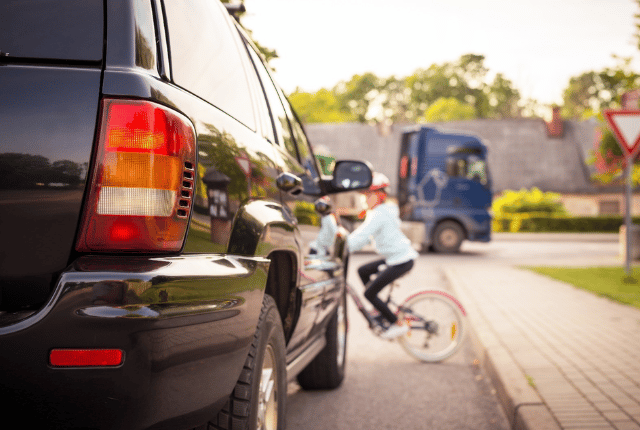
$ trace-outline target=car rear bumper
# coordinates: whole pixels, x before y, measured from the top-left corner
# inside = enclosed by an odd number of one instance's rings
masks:
[[[49,302],[40,311],[21,321],[3,324],[0,315],[0,365],[3,391],[12,395],[2,404],[6,417],[15,414],[23,424],[32,421],[45,424],[47,428],[165,428],[170,424],[203,423],[217,412],[233,389],[239,375],[256,328],[268,271],[268,260],[217,256],[187,256],[161,258],[127,257],[82,257],[63,273]],[[119,349],[124,352],[124,362],[118,367],[72,368],[54,368],[48,363],[51,348],[74,348],[83,349],[106,348]]]

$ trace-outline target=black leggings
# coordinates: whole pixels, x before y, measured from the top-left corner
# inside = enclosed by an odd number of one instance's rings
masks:
[[[389,322],[393,323],[397,322],[397,317],[386,305],[383,301],[378,298],[378,295],[383,288],[392,282],[411,270],[414,264],[413,260],[396,265],[386,267],[383,271],[379,272],[379,267],[385,263],[384,259],[365,264],[358,269],[358,273],[363,283],[366,287],[365,296],[372,304]],[[377,277],[369,284],[370,279],[373,274],[377,274]]]

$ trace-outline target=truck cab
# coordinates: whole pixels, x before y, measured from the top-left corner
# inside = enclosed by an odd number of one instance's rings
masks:
[[[486,242],[490,241],[491,223],[490,209],[492,200],[491,183],[487,159],[487,148],[477,136],[440,131],[434,128],[422,126],[405,130],[401,135],[398,175],[398,200],[407,235],[423,249],[432,249],[438,252],[458,252],[463,240]]]

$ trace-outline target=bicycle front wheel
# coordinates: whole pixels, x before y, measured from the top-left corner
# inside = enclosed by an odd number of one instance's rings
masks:
[[[399,308],[398,317],[405,320],[411,330],[399,339],[402,346],[409,354],[420,361],[429,362],[439,362],[451,356],[461,347],[466,331],[466,323],[464,307],[452,296],[442,291],[424,291],[409,297]]]

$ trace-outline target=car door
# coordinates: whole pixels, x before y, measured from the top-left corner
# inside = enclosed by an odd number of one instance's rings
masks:
[[[254,62],[265,93],[274,130],[275,160],[280,173],[300,180],[300,187],[292,191],[281,191],[280,196],[284,209],[294,225],[294,235],[298,245],[297,256],[297,295],[301,305],[296,324],[288,345],[290,351],[301,347],[312,338],[323,309],[327,304],[323,298],[331,275],[310,263],[311,244],[319,233],[319,214],[315,211],[314,204],[320,193],[319,181],[320,177],[318,166],[302,127],[296,119],[286,98],[274,82],[271,75],[257,53],[250,46],[249,51]]]

